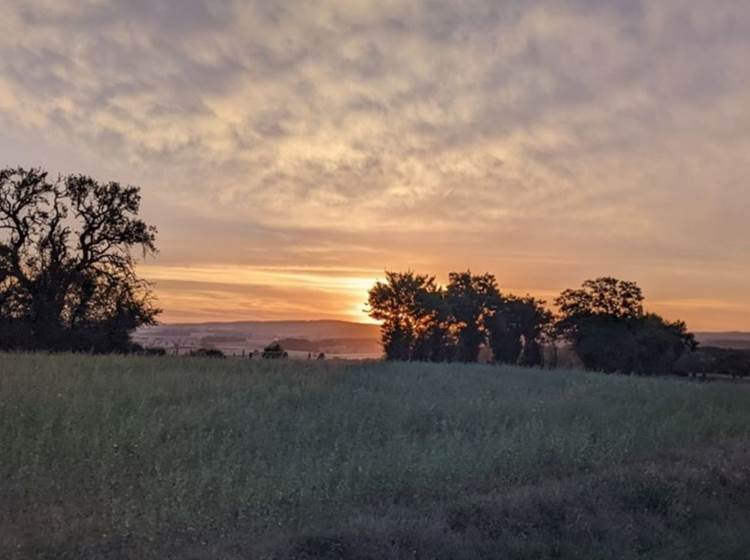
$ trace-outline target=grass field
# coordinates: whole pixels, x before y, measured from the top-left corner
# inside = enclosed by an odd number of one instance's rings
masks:
[[[642,558],[747,559],[750,548],[750,389],[742,385],[479,366],[378,363],[261,362],[178,358],[92,357],[0,354],[0,558],[442,558]]]

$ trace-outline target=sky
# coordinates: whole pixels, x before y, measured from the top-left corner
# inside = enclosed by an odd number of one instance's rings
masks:
[[[0,0],[0,165],[42,166],[55,173],[80,173],[141,186],[144,218],[159,228],[159,255],[139,264],[139,274],[153,281],[165,323],[216,320],[321,319],[363,320],[367,288],[387,270],[415,270],[436,275],[442,283],[454,269],[495,273],[502,290],[553,299],[561,290],[605,274],[639,282],[650,309],[698,330],[750,330],[750,4],[745,0],[279,0]]]

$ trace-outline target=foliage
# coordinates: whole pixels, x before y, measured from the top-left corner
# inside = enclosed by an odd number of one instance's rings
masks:
[[[678,362],[676,368],[681,374],[714,374],[727,375],[733,378],[750,376],[750,350],[713,347],[708,346],[700,348],[683,356]]]
[[[607,277],[584,282],[581,289],[564,291],[556,301],[560,314],[555,326],[558,335],[572,343],[574,350],[587,369],[609,372],[644,373],[672,373],[678,361],[685,351],[694,350],[697,345],[693,336],[682,322],[669,323],[654,313],[645,313],[643,307],[643,295],[637,284]]]
[[[50,180],[47,173],[38,169],[0,168],[0,348],[24,350],[42,349],[105,352],[131,350],[129,333],[138,326],[153,323],[158,311],[153,305],[148,285],[135,274],[132,249],[140,248],[145,255],[155,253],[155,229],[138,218],[140,203],[139,188],[112,182],[100,183],[83,175],[71,175]]]
[[[386,272],[386,283],[377,282],[369,292],[370,316],[382,322],[381,337],[386,358],[390,360],[427,360],[438,361],[450,352],[446,349],[449,338],[447,326],[447,309],[442,292],[436,284],[434,278],[409,271],[404,273]]]
[[[644,312],[642,291],[637,284],[608,277],[585,281],[578,290],[565,290],[555,301],[560,311],[556,320],[543,301],[527,296],[523,298],[501,292],[493,274],[472,275],[470,271],[450,274],[446,288],[437,285],[434,277],[409,273],[386,272],[386,283],[378,282],[369,292],[370,316],[381,321],[382,342],[387,360],[398,360],[476,362],[480,347],[485,344],[491,347],[495,362],[538,367],[543,363],[542,344],[546,341],[554,345],[559,338],[568,342],[587,369],[609,372],[645,373],[668,373],[676,371],[676,364],[685,351],[693,351],[698,344],[683,322],[669,322],[655,314]]]
[[[551,314],[544,308],[544,302],[529,297],[523,298],[502,295],[492,274],[472,275],[470,271],[450,274],[448,285],[444,288],[437,285],[433,277],[409,273],[386,272],[386,283],[378,282],[369,292],[370,316],[381,322],[382,342],[387,360],[442,361],[476,362],[481,345],[488,344],[492,347],[497,362],[537,365],[541,362],[540,340],[551,318]]]
[[[725,349],[719,348],[713,348],[711,349],[704,349],[713,357],[713,368],[716,373],[733,376],[733,378],[742,377],[750,376],[750,350]]]
[[[688,332],[686,324],[681,321],[669,322],[654,313],[648,313],[636,321],[633,329],[634,333],[636,354],[631,370],[637,373],[673,373],[677,362],[684,352],[694,351],[698,345],[693,334]]]
[[[297,558],[341,551],[348,558],[589,558],[648,559],[691,558],[745,558],[750,541],[748,446],[750,419],[746,387],[736,384],[700,384],[671,379],[600,376],[565,370],[554,371],[472,365],[383,362],[355,363],[68,355],[0,354],[0,558]]]
[[[502,297],[496,312],[485,319],[485,328],[488,335],[488,342],[493,351],[495,360],[502,363],[535,366],[542,365],[541,341],[552,321],[552,313],[544,307],[545,302],[529,296],[521,298],[511,295]]]
[[[473,275],[469,271],[458,273],[450,273],[449,282],[445,292],[445,296],[449,309],[452,325],[457,337],[457,360],[464,362],[476,362],[480,346],[486,339],[485,324],[495,313],[501,303],[501,297],[495,277],[491,274]]]
[[[570,318],[574,320],[581,317],[604,316],[619,319],[637,318],[643,315],[643,297],[641,289],[633,282],[623,281],[610,277],[597,278],[599,279],[585,281],[580,289],[573,289],[565,290],[555,301],[563,320]]]

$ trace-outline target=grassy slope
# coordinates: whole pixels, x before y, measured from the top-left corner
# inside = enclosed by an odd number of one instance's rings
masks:
[[[750,537],[750,392],[738,384],[705,385],[665,379],[642,379],[573,372],[550,372],[481,366],[371,363],[257,362],[0,354],[0,557],[146,557],[475,558],[637,558],[744,558]]]

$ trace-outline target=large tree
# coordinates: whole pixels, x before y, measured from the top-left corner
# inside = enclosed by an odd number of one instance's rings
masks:
[[[393,360],[426,360],[437,359],[436,355],[442,348],[443,334],[441,324],[442,294],[433,277],[416,274],[410,271],[403,273],[386,271],[386,282],[377,282],[369,292],[368,304],[370,309],[369,313],[372,318],[381,321],[381,338],[386,358]]]
[[[454,330],[451,323],[450,308],[447,301],[445,292],[442,288],[431,285],[430,289],[420,291],[417,295],[417,313],[418,319],[415,331],[415,337],[411,359],[419,361],[445,362],[455,360],[457,344]]]
[[[542,353],[541,340],[552,320],[552,314],[544,307],[545,303],[530,296],[520,297],[510,295],[503,296],[495,313],[485,319],[485,325],[489,344],[492,349],[495,362],[533,366],[542,365]]]
[[[541,338],[551,320],[551,313],[544,308],[544,303],[529,296],[523,298],[502,295],[492,274],[474,275],[469,271],[449,274],[449,284],[444,288],[436,284],[434,277],[409,273],[386,272],[386,281],[377,283],[369,292],[370,316],[380,321],[383,347],[387,359],[446,362],[451,361],[476,362],[482,344],[489,342],[497,362],[540,366],[542,361]]]
[[[473,275],[468,271],[457,273],[450,273],[445,297],[449,307],[452,325],[455,330],[457,338],[457,360],[465,362],[476,362],[481,344],[486,341],[486,330],[485,326],[489,317],[493,316],[501,303],[502,299],[495,277],[491,274]]]
[[[0,170],[0,348],[31,350],[39,349],[105,352],[129,350],[130,345],[129,333],[138,326],[153,323],[159,310],[154,307],[148,285],[136,275],[133,250],[138,249],[144,255],[156,253],[155,240],[156,230],[138,217],[141,199],[138,188],[113,182],[101,183],[82,175],[61,176],[53,180],[41,169],[6,168]]]
[[[634,282],[624,281],[611,277],[603,277],[593,280],[586,280],[579,289],[572,289],[566,290],[557,298],[556,302],[563,318],[590,316],[604,316],[618,318],[631,318],[643,316],[643,305],[644,298],[640,287]]]
[[[675,365],[684,352],[695,349],[696,344],[693,336],[682,322],[671,323],[655,314],[644,312],[642,291],[636,284],[608,277],[584,282],[580,289],[564,291],[555,302],[558,306],[560,315],[556,324],[556,332],[571,344],[576,353],[587,368],[609,372],[646,373],[668,373],[674,370]]]

